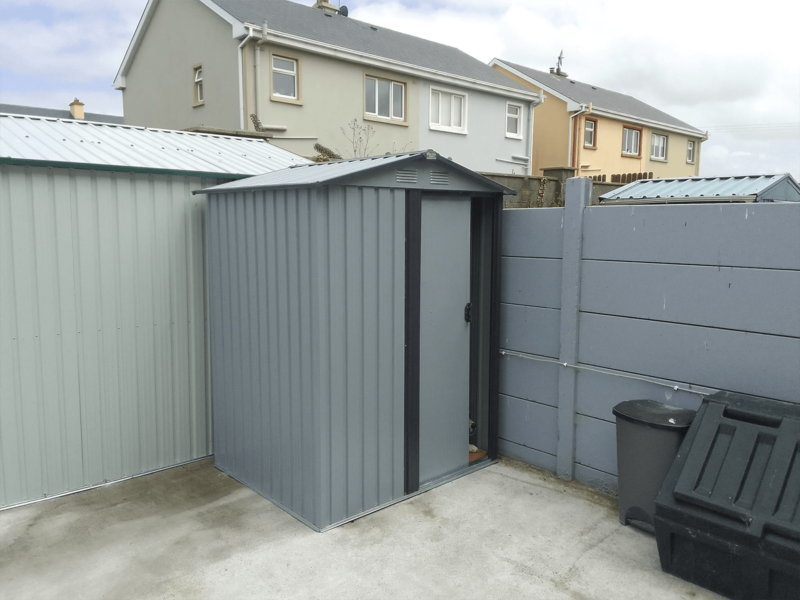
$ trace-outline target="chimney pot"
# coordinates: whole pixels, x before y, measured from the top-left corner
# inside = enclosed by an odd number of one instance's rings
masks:
[[[73,119],[80,120],[85,120],[84,105],[77,97],[69,104],[69,109]]]

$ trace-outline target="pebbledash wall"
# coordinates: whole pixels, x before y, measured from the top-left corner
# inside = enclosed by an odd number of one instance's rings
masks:
[[[726,390],[800,403],[800,204],[699,204],[627,206],[589,206],[591,183],[587,178],[567,181],[565,208],[519,209],[504,211],[501,308],[500,453],[614,493],[616,489],[616,437],[612,407],[624,400],[646,398],[696,410],[705,394]]]

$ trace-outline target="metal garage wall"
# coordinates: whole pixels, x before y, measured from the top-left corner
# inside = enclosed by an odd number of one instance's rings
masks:
[[[723,389],[798,403],[800,375],[800,206],[791,204],[597,206],[582,208],[578,197],[568,198],[567,208],[511,210],[504,214],[502,346],[509,351],[501,362],[501,452],[611,491],[616,486],[616,440],[612,407],[625,399],[649,398],[688,408],[698,408],[703,394]],[[575,194],[589,182],[570,180]]]
[[[372,188],[334,187],[218,194],[209,197],[208,236],[212,373],[213,377],[216,465],[295,514],[320,528],[403,496],[403,421],[405,246],[405,192]]]
[[[0,166],[0,506],[8,506],[129,477],[211,454],[210,398],[206,391],[205,296],[203,244],[204,196],[192,196],[190,191],[218,183],[208,179],[49,168]]]

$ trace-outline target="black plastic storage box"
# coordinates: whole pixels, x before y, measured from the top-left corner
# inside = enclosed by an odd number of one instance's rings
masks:
[[[800,595],[800,405],[733,393],[719,392],[705,399],[656,498],[655,529],[662,570],[733,599],[799,599]]]

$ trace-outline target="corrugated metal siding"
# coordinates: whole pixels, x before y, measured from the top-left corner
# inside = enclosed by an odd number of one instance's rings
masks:
[[[0,115],[0,157],[6,158],[120,167],[237,175],[256,175],[283,169],[292,165],[310,163],[306,159],[269,143],[265,140],[178,131],[47,118]]]
[[[403,496],[404,309],[405,195],[402,190],[340,188],[249,192],[210,196],[208,237],[212,375],[215,404],[215,447],[218,466],[308,522],[321,528]]]
[[[215,182],[207,179],[22,167],[0,166],[0,506],[7,506],[148,472],[211,454],[210,398],[206,392],[205,299],[203,244],[204,196],[192,196],[190,192]]]

